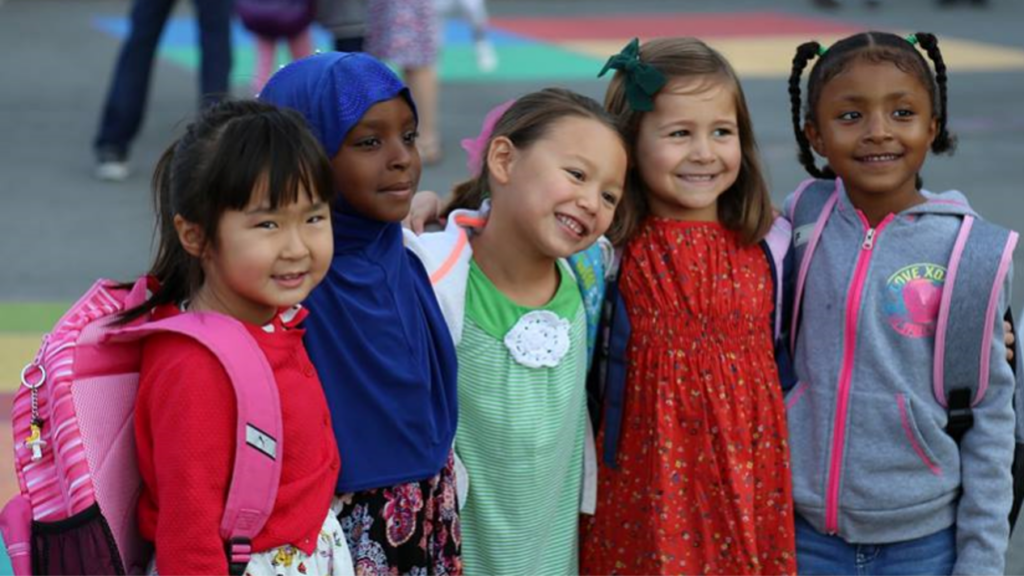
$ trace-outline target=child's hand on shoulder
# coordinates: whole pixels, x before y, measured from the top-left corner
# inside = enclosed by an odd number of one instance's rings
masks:
[[[1011,323],[1008,321],[1004,320],[1004,343],[1006,347],[1006,355],[1007,361],[1012,363],[1014,359],[1015,337]]]
[[[443,209],[440,197],[435,191],[425,190],[414,195],[409,213],[402,222],[403,226],[411,230],[418,235],[422,234],[428,225],[438,225],[442,227],[446,224],[446,219],[441,216]]]

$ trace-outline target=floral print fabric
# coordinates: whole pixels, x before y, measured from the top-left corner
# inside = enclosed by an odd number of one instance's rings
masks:
[[[342,495],[340,499],[341,508],[338,519],[346,536],[357,576],[385,575],[438,576],[455,576],[462,573],[461,547],[461,532],[457,507],[453,457],[449,456],[448,463],[438,475],[426,480]]]
[[[582,521],[581,573],[590,574],[795,574],[794,529],[785,411],[774,359],[770,320],[773,309],[773,289],[767,259],[759,246],[742,247],[734,233],[715,223],[685,222],[650,218],[625,250],[620,286],[632,328],[628,349],[627,384],[617,468],[600,465],[596,515]]]
[[[354,575],[352,558],[349,552],[344,533],[339,523],[334,509],[330,509],[319,534],[317,545],[312,554],[308,555],[296,547],[288,545],[252,554],[244,572],[245,576],[350,576]],[[150,562],[147,571],[148,576],[158,576],[154,557]]]

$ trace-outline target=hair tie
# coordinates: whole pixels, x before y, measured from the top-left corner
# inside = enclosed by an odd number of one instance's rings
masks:
[[[654,106],[653,97],[666,83],[665,76],[656,68],[642,61],[639,54],[639,38],[633,38],[618,54],[612,55],[597,76],[601,77],[611,69],[623,71],[625,80],[625,93],[628,104],[634,111],[648,112],[653,110]]]
[[[827,52],[829,48],[830,47],[824,46],[819,44],[817,52],[817,55],[820,57],[824,56]]]
[[[907,41],[912,45],[916,45],[918,44],[918,40],[917,35],[912,33],[905,37],[906,41]]]
[[[461,147],[467,152],[467,168],[472,176],[476,176],[480,174],[490,138],[497,123],[504,114],[517,100],[511,99],[496,106],[489,111],[485,117],[479,135],[475,138],[468,138],[461,140]]]

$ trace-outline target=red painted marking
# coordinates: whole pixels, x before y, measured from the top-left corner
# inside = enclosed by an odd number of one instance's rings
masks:
[[[497,29],[527,37],[556,43],[566,41],[585,40],[620,39],[638,36],[642,39],[671,36],[697,36],[702,38],[749,36],[806,35],[810,38],[816,34],[847,34],[860,31],[859,27],[827,19],[795,16],[769,12],[761,13],[752,12],[737,14],[656,14],[644,16],[617,15],[613,16],[566,18],[491,18],[491,25]]]

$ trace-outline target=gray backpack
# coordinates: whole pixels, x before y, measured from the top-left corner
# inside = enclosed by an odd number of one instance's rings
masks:
[[[946,431],[959,444],[962,437],[973,424],[972,406],[981,401],[988,384],[988,345],[1000,290],[1006,276],[1018,237],[1017,233],[965,214],[948,264],[945,287],[940,303],[935,336],[934,393],[936,400],[947,409],[948,418]],[[789,216],[795,231],[813,229],[809,240],[793,250],[797,275],[790,336],[790,349],[794,352],[806,274],[822,231],[838,200],[835,180],[807,180],[795,191]],[[1024,416],[1024,350],[1011,311],[1007,308],[1003,318],[1010,323],[1016,338],[1014,359],[1012,366],[1016,381],[1014,400],[1016,420],[1013,472],[1014,497],[1009,517],[1012,530],[1024,497]],[[968,296],[953,298],[954,293]]]

